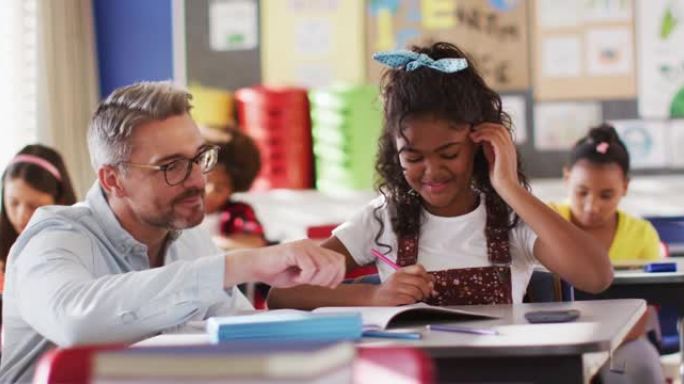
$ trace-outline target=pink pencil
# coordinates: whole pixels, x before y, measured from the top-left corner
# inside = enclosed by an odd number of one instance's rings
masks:
[[[371,249],[371,253],[378,259],[383,262],[387,265],[391,267],[392,269],[397,270],[401,268],[394,262],[384,255],[378,251],[374,249]]]

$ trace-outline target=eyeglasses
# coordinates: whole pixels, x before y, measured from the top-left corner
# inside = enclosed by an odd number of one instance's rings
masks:
[[[179,159],[160,165],[132,163],[133,162],[121,162],[121,164],[160,171],[164,172],[164,179],[169,186],[174,186],[184,182],[188,178],[192,171],[193,164],[197,164],[203,174],[210,172],[217,164],[220,147],[212,145],[204,148],[193,159]]]

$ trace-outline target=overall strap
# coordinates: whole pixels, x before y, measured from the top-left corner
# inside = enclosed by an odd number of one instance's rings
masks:
[[[511,260],[510,249],[510,245],[507,227],[503,225],[495,227],[496,217],[501,217],[507,215],[507,212],[501,209],[496,209],[494,204],[489,197],[486,197],[486,219],[485,234],[487,245],[487,252],[489,261],[493,264],[510,264]],[[417,263],[419,237],[417,233],[416,235],[399,236],[398,241],[398,265],[402,267],[412,265]]]
[[[487,244],[487,250],[489,261],[493,264],[510,264],[511,260],[509,234],[509,230],[507,226],[507,219],[502,224],[497,223],[497,218],[508,218],[508,213],[504,207],[496,208],[494,203],[489,195],[485,198],[486,204],[486,220],[485,233]]]

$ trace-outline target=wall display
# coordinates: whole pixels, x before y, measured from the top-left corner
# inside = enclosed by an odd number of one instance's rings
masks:
[[[292,85],[310,88],[328,86],[336,82],[361,83],[365,82],[365,68],[363,0],[278,0],[262,2],[261,14],[262,22],[262,44],[261,49],[263,83],[270,85]]]
[[[488,84],[498,91],[508,91],[525,90],[529,89],[528,6],[528,1],[509,0],[505,1],[459,0],[412,0],[394,1],[371,0],[367,2],[366,19],[367,75],[370,82],[377,82],[384,67],[372,61],[371,56],[374,52],[408,47],[412,45],[423,45],[435,41],[445,41],[454,43],[471,55]]]
[[[534,148],[540,151],[559,150],[567,150],[571,148],[577,140],[583,136],[590,127],[597,125],[601,122],[602,117],[600,104],[592,102],[537,102],[534,108],[535,129],[534,130]]]
[[[531,33],[533,48],[533,86],[535,100],[575,100],[582,99],[593,100],[624,99],[636,96],[636,85],[634,55],[632,2],[623,0],[587,1],[535,0],[531,9],[532,19]]]
[[[615,127],[621,139],[627,147],[630,154],[631,168],[635,169],[652,168],[662,168],[667,166],[668,160],[667,136],[668,124],[663,121],[633,120],[618,120],[611,122]]]
[[[684,117],[684,0],[651,0],[647,1],[638,1],[637,21],[639,69],[639,114],[644,118]]]

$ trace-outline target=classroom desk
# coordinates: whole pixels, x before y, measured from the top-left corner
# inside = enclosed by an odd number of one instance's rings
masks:
[[[639,271],[615,271],[613,282],[609,288],[600,294],[589,294],[575,289],[575,300],[594,300],[636,298],[644,299],[650,304],[675,308],[679,316],[680,351],[684,351],[684,338],[682,332],[684,325],[684,261],[673,259],[668,259],[664,261],[677,263],[677,271],[671,272],[650,273]],[[680,377],[684,383],[684,355],[680,368]]]
[[[361,342],[364,346],[404,344],[421,347],[431,355],[436,362],[438,382],[481,382],[586,383],[608,359],[613,350],[617,347],[645,311],[646,305],[642,299],[598,301],[455,307],[495,315],[498,319],[467,321],[457,323],[466,326],[496,328],[501,334],[489,336],[431,331],[420,340],[375,339],[365,338]],[[524,317],[525,312],[536,310],[569,309],[578,309],[582,316],[574,322],[556,324],[529,324]],[[176,334],[153,337],[135,345],[170,345],[208,343],[210,339],[204,334]]]
[[[667,262],[677,262],[677,271],[673,272],[668,272],[650,273],[639,271],[614,271],[614,281],[609,288],[600,294],[589,294],[575,289],[575,300],[594,300],[636,298],[640,298],[646,300],[649,304],[656,305],[666,305],[676,308],[680,316],[684,316],[684,261],[666,259]]]

